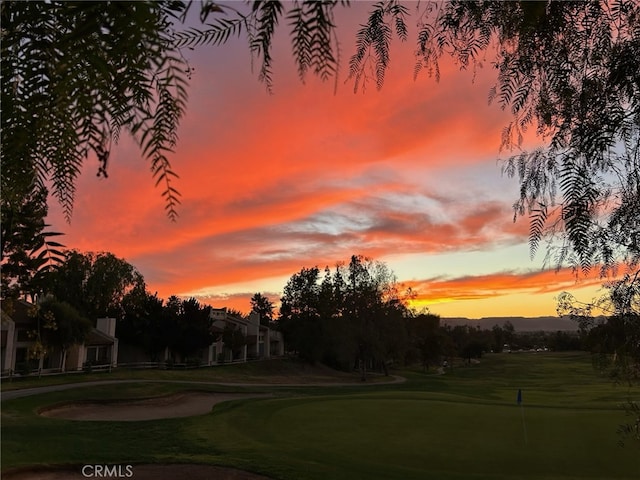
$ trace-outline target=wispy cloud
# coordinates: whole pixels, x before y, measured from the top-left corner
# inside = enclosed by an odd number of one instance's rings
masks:
[[[187,115],[181,128],[179,145],[172,159],[182,197],[179,222],[171,224],[164,215],[163,202],[136,147],[125,138],[111,154],[110,179],[98,182],[91,166],[80,179],[73,222],[66,226],[58,207],[52,207],[49,221],[67,233],[66,245],[86,251],[110,251],[134,264],[144,275],[150,289],[164,296],[195,293],[219,303],[246,302],[255,291],[270,290],[275,297],[289,275],[308,265],[331,266],[355,253],[383,259],[398,254],[432,255],[460,252],[485,252],[501,246],[527,242],[527,222],[512,223],[511,200],[495,162],[502,128],[508,120],[508,112],[487,105],[486,92],[491,84],[492,72],[457,72],[457,66],[443,63],[443,81],[439,84],[425,77],[412,81],[412,46],[399,47],[382,93],[373,89],[353,95],[347,84],[335,96],[331,87],[312,80],[302,86],[293,70],[282,66],[277,79],[275,96],[267,95],[250,71],[248,55],[231,44],[230,48],[201,50],[190,59],[196,69]],[[434,273],[440,276],[417,282],[424,301],[439,298],[478,298],[553,287],[558,279],[511,272],[482,276],[471,270],[467,277],[449,278],[446,271]],[[346,26],[356,27],[363,6],[357,4],[346,19]],[[287,44],[276,45],[276,61],[291,61]],[[417,270],[412,278],[424,277]]]
[[[416,303],[436,303],[445,300],[472,300],[511,295],[517,293],[543,294],[560,292],[578,287],[582,288],[601,284],[601,279],[597,278],[582,279],[578,285],[572,272],[566,268],[557,272],[550,270],[520,272],[516,271],[507,271],[484,275],[472,275],[450,278],[442,276],[405,283],[417,292]]]

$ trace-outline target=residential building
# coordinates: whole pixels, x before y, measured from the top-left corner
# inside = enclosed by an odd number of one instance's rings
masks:
[[[209,365],[217,363],[234,362],[244,362],[255,359],[266,359],[284,354],[284,345],[281,333],[260,324],[260,314],[252,312],[247,319],[229,314],[225,308],[215,308],[211,310],[212,330],[218,339],[210,346],[205,360]],[[225,346],[223,338],[225,328],[237,330],[243,335],[245,342],[243,346],[234,352],[229,345]]]
[[[98,319],[96,327],[91,329],[87,338],[83,344],[71,346],[66,352],[59,348],[48,348],[46,353],[38,359],[30,358],[30,351],[34,345],[38,324],[33,312],[35,305],[25,301],[18,300],[12,302],[11,315],[2,309],[1,318],[1,346],[2,374],[24,373],[36,370],[40,372],[70,371],[81,370],[88,360],[94,365],[105,365],[116,366],[118,342],[115,336],[115,319],[110,318]]]

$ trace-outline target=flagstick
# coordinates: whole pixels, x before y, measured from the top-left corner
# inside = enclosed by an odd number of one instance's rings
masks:
[[[526,425],[525,421],[523,404],[521,402],[520,404],[522,417],[523,433],[524,433],[525,445],[528,445],[528,438],[527,434]]]
[[[518,388],[517,397],[517,404],[520,405],[521,409],[522,421],[525,444],[526,446],[528,443],[528,439],[524,414],[523,402],[522,395],[522,390]]]

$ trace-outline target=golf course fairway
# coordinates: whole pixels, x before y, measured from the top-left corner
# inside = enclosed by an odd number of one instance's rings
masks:
[[[99,399],[139,398],[193,390],[194,386],[177,382],[91,386],[10,400],[2,402],[2,470],[35,466],[100,464],[205,464],[232,467],[283,480],[378,480],[471,479],[522,480],[640,479],[640,445],[632,439],[623,440],[617,431],[619,425],[630,420],[620,405],[630,398],[640,398],[638,386],[619,385],[594,370],[587,354],[488,354],[477,365],[459,366],[440,375],[417,368],[393,371],[407,378],[406,383],[357,385],[226,387],[200,384],[198,391],[254,392],[269,395],[217,403],[210,412],[200,416],[131,422],[79,421],[42,417],[37,412],[58,404]],[[516,402],[518,389],[522,391],[521,403]],[[201,381],[204,370],[196,374]]]

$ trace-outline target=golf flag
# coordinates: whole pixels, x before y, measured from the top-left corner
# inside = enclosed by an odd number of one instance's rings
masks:
[[[522,390],[518,388],[517,397],[517,404],[522,408],[520,408],[522,416],[522,421],[524,438],[525,444],[529,444],[528,443],[525,420],[524,413],[524,408],[522,404]]]

